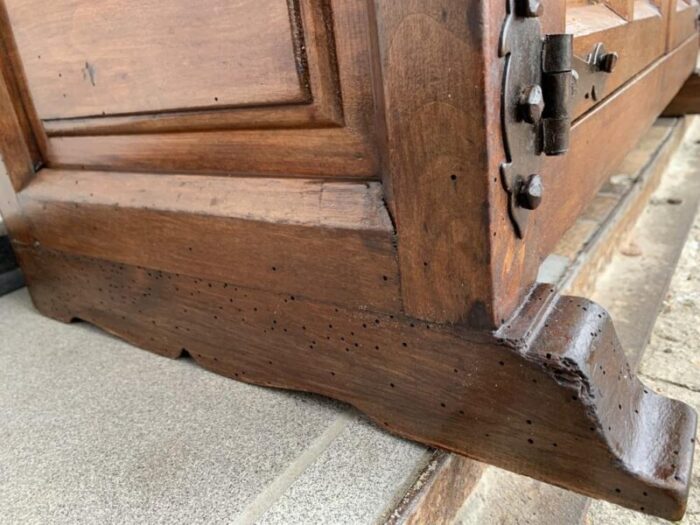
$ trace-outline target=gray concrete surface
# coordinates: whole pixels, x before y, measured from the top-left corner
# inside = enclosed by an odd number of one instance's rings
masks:
[[[382,521],[430,457],[426,448],[390,435],[371,424],[349,407],[320,397],[247,385],[209,373],[187,360],[174,361],[145,352],[85,324],[64,325],[36,313],[24,288],[0,299],[0,524],[88,523],[370,523]]]
[[[696,217],[675,273],[663,309],[658,318],[640,368],[641,380],[658,392],[684,401],[692,406],[700,413],[700,212]],[[666,521],[626,510],[604,502],[593,502],[588,518],[589,525],[641,525],[669,523]],[[692,525],[700,524],[700,447],[696,447],[689,503],[686,515],[680,523]],[[644,249],[644,239],[638,239],[639,245]],[[614,262],[609,271],[615,273]]]

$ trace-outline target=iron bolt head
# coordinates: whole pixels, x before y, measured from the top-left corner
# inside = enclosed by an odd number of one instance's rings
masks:
[[[544,190],[540,176],[533,174],[520,187],[518,193],[518,204],[523,208],[530,210],[535,210],[541,203]]]
[[[618,54],[614,52],[608,52],[610,53],[605,53],[599,57],[598,62],[598,68],[602,71],[609,73],[613,71],[617,63],[618,59]]]
[[[533,86],[529,86],[523,93],[519,101],[519,107],[520,117],[525,121],[531,124],[536,124],[540,122],[544,108],[544,102],[542,90],[538,84]]]
[[[521,10],[523,15],[528,18],[539,17],[543,14],[544,7],[541,0],[520,0]]]

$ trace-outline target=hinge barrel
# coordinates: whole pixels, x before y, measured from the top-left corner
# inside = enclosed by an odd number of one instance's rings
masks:
[[[561,155],[568,151],[571,119],[569,114],[573,89],[572,59],[573,55],[573,36],[569,34],[546,35],[543,45],[542,55],[542,88],[545,103],[542,124],[542,150],[547,155]]]

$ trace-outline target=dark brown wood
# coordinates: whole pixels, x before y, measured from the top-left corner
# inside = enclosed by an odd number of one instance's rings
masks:
[[[507,199],[499,180],[499,165],[504,160],[500,126],[500,73],[501,64],[497,57],[481,54],[470,38],[487,38],[487,49],[498,49],[499,30],[481,35],[482,26],[465,27],[461,22],[472,7],[465,3],[451,5],[451,10],[441,10],[442,4],[377,2],[378,16],[388,144],[387,171],[391,173],[389,205],[398,228],[400,268],[405,311],[423,319],[496,326],[510,316],[532,285],[539,264],[555,245],[548,240],[559,238],[623,157],[649,127],[688,74],[698,48],[695,36],[636,76],[573,125],[571,153],[561,158],[548,158],[541,172],[547,192],[523,243],[515,235],[507,211]],[[625,70],[629,77],[664,50],[661,44],[649,55],[629,54],[642,57],[634,68]],[[639,39],[652,28],[643,19],[630,26],[632,40]],[[506,14],[496,4],[487,13],[490,26],[497,26]],[[425,71],[426,65],[438,63],[438,55],[454,65],[448,70]],[[628,125],[608,129],[614,114]],[[418,86],[422,74],[431,78],[430,84]],[[622,39],[625,33],[620,30],[615,38]],[[625,80],[620,76],[610,87]],[[659,14],[649,18],[655,25]],[[451,89],[461,83],[466,89]]]
[[[305,61],[303,42],[298,40],[290,20],[299,16],[298,12],[290,12],[286,0],[244,0],[234,3],[218,0],[203,0],[194,13],[187,4],[129,0],[112,4],[83,3],[77,0],[57,0],[47,3],[42,0],[5,0],[31,94],[41,120],[91,116],[153,112],[187,108],[292,103],[308,101],[308,79],[296,61]]]
[[[618,345],[611,320],[600,307],[584,299],[559,297],[548,288],[538,288],[516,321],[493,335],[425,323],[398,315],[384,315],[336,307],[216,281],[158,271],[39,248],[17,246],[35,304],[45,314],[60,320],[84,319],[142,347],[173,358],[187,351],[199,364],[218,373],[257,384],[317,392],[351,403],[392,432],[633,508],[675,520],[683,515],[691,467],[696,415],[687,405],[658,396],[645,388],[631,372]]]
[[[558,241],[628,152],[648,129],[686,78],[696,59],[698,37],[694,37],[656,63],[577,122],[572,129],[571,150],[564,157],[546,157],[542,172],[546,195],[536,212],[523,242],[515,237],[507,215],[505,194],[496,187],[492,188],[491,199],[501,204],[491,207],[492,222],[496,238],[501,241],[492,245],[492,256],[496,287],[497,306],[496,313],[501,313],[500,318],[507,318],[519,302],[515,297],[523,297],[535,279],[540,262],[551,252]],[[495,160],[492,170],[497,169]],[[610,123],[625,123],[616,126]]]
[[[472,14],[475,6],[469,2],[407,1],[378,0],[376,4],[387,135],[388,139],[387,172],[391,179],[390,206],[397,225],[399,240],[399,260],[405,312],[417,317],[437,321],[468,322],[474,325],[492,325],[492,284],[488,278],[474,279],[475,268],[488,266],[487,190],[489,183],[488,159],[483,126],[484,117],[488,115],[483,94],[485,87],[484,58],[480,51],[483,27]],[[446,71],[445,62],[451,65]]]
[[[395,256],[393,228],[381,200],[381,187],[377,184],[329,183],[301,180],[173,176],[52,170],[44,169],[19,197],[24,213],[33,226],[36,240],[47,247],[177,273],[230,281],[241,285],[378,311],[392,312],[400,310],[399,281]]]
[[[566,268],[554,285],[561,293],[587,297],[592,293],[599,278],[604,272],[612,256],[648,204],[651,196],[681,141],[686,130],[685,119],[659,119],[617,169],[618,174],[626,174],[631,181],[624,185],[625,191],[616,190],[622,185],[608,184],[614,190],[604,187],[554,249],[555,255],[569,260]],[[454,522],[455,517],[467,498],[472,497],[484,473],[488,471],[484,464],[448,452],[436,450],[428,464],[390,516],[388,523],[392,525],[416,523],[446,524]],[[654,323],[656,310],[630,305],[624,309],[644,310],[644,322],[626,317],[616,320],[618,334],[626,336],[625,352],[632,368],[635,372],[647,341],[639,332],[649,333]],[[655,292],[653,304],[659,305],[665,294]],[[673,269],[665,266],[658,273],[673,274]],[[513,519],[517,519],[521,509],[513,509]],[[621,324],[630,328],[620,334]],[[519,490],[517,484],[512,490]]]
[[[610,2],[621,14],[612,25],[608,6],[552,4],[541,19],[546,32],[574,31],[578,54],[600,40],[620,55],[620,68],[611,75],[604,99],[575,108],[570,153],[543,161],[544,198],[522,240],[515,235],[498,169],[505,158],[500,113],[504,61],[496,50],[507,3],[454,0],[309,0],[230,3],[208,0],[190,22],[190,4],[126,3],[143,17],[109,13],[110,6],[59,0],[38,17],[43,1],[4,0],[0,16],[3,50],[0,89],[0,150],[7,173],[0,173],[0,200],[38,309],[61,320],[85,319],[143,347],[174,357],[186,350],[212,371],[262,384],[315,391],[351,402],[397,433],[586,493],[671,518],[683,512],[695,415],[684,405],[646,394],[621,360],[610,319],[594,305],[532,291],[538,267],[687,77],[695,61],[698,37],[681,22],[672,24],[670,3]],[[239,48],[240,70],[211,71],[234,44]],[[195,60],[201,51],[207,54],[190,72],[178,60]],[[169,27],[185,28],[171,50]],[[579,8],[588,18],[572,29],[572,17]],[[84,64],[73,45],[91,47]],[[81,96],[63,100],[63,84]],[[94,23],[70,25],[73,18]]]

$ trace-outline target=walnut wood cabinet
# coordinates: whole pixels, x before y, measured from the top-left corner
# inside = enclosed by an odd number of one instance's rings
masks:
[[[696,415],[689,407],[647,391],[628,369],[608,315],[596,305],[535,284],[538,265],[692,72],[698,50],[696,0],[521,1],[423,0],[201,0],[195,4],[181,0],[2,0],[0,83],[0,205],[37,309],[61,321],[83,319],[149,350],[174,357],[186,352],[204,367],[239,380],[321,393],[352,403],[390,431],[587,494],[671,519],[683,515],[691,470]],[[550,69],[551,58],[574,65]],[[503,167],[523,161],[516,174]],[[562,44],[550,55],[549,39]],[[546,149],[553,136],[561,150]]]

